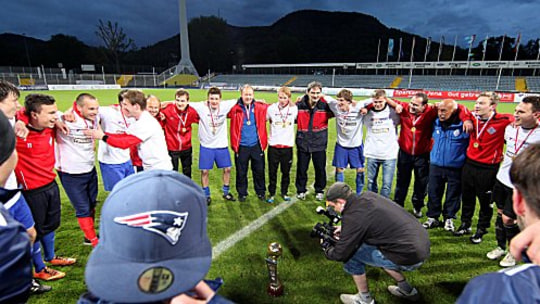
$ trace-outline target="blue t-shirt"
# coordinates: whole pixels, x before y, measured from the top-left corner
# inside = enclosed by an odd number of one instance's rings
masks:
[[[243,111],[243,125],[241,131],[240,146],[251,147],[257,145],[259,141],[258,139],[257,128],[255,120],[254,108],[254,104],[252,101],[249,111],[249,120],[248,117],[248,111],[246,107],[245,107],[243,103],[240,105]]]

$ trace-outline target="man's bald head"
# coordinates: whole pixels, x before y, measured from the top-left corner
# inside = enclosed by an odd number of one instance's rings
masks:
[[[451,99],[445,99],[440,102],[440,103],[438,107],[438,116],[440,121],[443,122],[448,120],[457,109],[457,104],[455,100]]]

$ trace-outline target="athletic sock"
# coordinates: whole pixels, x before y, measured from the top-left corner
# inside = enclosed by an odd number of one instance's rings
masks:
[[[356,193],[359,194],[363,191],[364,185],[364,172],[357,172],[356,177]]]
[[[336,172],[336,174],[335,178],[336,182],[344,182],[344,172],[342,171],[340,172]]]
[[[55,244],[55,232],[53,231],[43,236],[40,241],[43,247],[44,255],[44,261],[48,261],[52,260],[55,256],[55,252],[54,248]]]
[[[225,195],[229,194],[230,186],[228,185],[223,185],[222,188],[223,194]]]
[[[497,215],[495,223],[495,234],[497,243],[500,248],[505,249],[506,249],[507,239],[506,230],[504,225],[503,224],[502,215],[498,212]]]
[[[97,246],[98,240],[95,230],[94,229],[94,221],[92,217],[81,217],[77,219],[80,227],[84,234],[85,238],[86,238],[91,241],[93,247]]]
[[[371,302],[372,298],[372,297],[369,291],[367,292],[360,292],[359,295],[362,300],[362,301],[367,302]]]
[[[519,234],[520,230],[518,225],[516,224],[514,224],[509,226],[505,225],[504,224],[504,228],[506,235],[508,243],[512,240],[512,238]]]
[[[402,280],[402,281],[397,282],[399,288],[406,293],[410,293],[413,289],[413,288],[406,280]]]
[[[206,197],[210,197],[210,188],[208,187],[203,187],[203,191],[204,191]]]
[[[45,268],[46,266],[41,255],[41,246],[39,241],[37,241],[33,244],[32,251],[32,259],[34,266],[35,272],[39,272]]]

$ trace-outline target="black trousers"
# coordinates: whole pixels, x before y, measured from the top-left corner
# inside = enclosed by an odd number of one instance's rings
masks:
[[[281,170],[281,194],[286,196],[290,182],[290,171],[292,162],[293,154],[293,148],[279,148],[269,147],[268,152],[269,180],[268,191],[270,196],[274,196],[276,192],[278,166]]]
[[[238,153],[235,154],[236,176],[236,188],[239,196],[248,196],[247,188],[248,184],[247,173],[250,161],[251,161],[251,169],[252,171],[254,188],[257,195],[265,196],[265,162],[264,153],[258,143],[257,145],[250,147],[240,146]]]
[[[471,226],[476,204],[476,200],[477,196],[480,206],[479,216],[477,228],[485,229],[489,228],[493,212],[491,205],[492,190],[496,180],[496,175],[500,164],[492,165],[484,165],[467,159],[463,168],[462,175],[462,210],[461,219],[462,225]]]
[[[400,149],[398,154],[397,173],[397,177],[394,201],[403,207],[407,194],[411,179],[412,173],[414,170],[414,189],[412,199],[414,209],[419,210],[424,206],[424,202],[427,192],[427,188],[429,176],[430,157],[428,152],[420,155],[411,155],[405,152]]]
[[[182,166],[182,173],[188,177],[191,178],[192,168],[192,148],[189,148],[189,149],[181,151],[168,151],[169,155],[171,158],[172,163],[173,167],[173,171],[178,171],[179,167],[179,158]]]
[[[35,222],[35,227],[37,234],[36,241],[41,239],[45,235],[56,230],[60,226],[61,214],[61,203],[58,185],[57,186],[56,180],[44,186],[31,190],[21,191],[30,208]]]
[[[315,172],[315,183],[314,185],[316,193],[323,193],[326,186],[326,151],[310,152],[306,152],[297,150],[297,162],[296,183],[297,193],[302,193],[307,191],[306,186],[308,178],[307,173],[310,159],[312,159],[313,164]]]

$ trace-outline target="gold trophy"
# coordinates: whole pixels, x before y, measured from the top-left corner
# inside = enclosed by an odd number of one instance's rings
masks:
[[[283,286],[278,277],[277,268],[277,262],[278,258],[282,255],[282,249],[280,244],[276,242],[273,242],[268,245],[266,262],[268,270],[269,276],[270,281],[267,289],[267,293],[272,296],[275,297],[281,296],[283,293]]]

